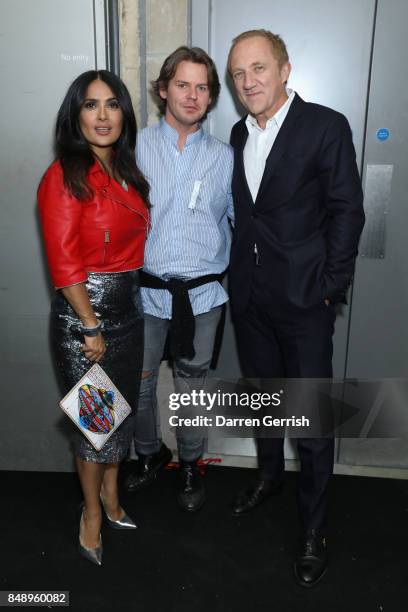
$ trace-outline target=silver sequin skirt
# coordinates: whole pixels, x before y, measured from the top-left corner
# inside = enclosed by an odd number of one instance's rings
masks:
[[[102,319],[104,324],[103,335],[108,349],[99,363],[120,391],[135,412],[137,408],[141,372],[143,360],[143,314],[139,284],[139,274],[136,270],[122,273],[90,273],[86,284],[91,303],[98,318]],[[51,336],[54,355],[65,393],[69,391],[93,364],[86,358],[81,350],[83,336],[78,331],[80,320],[61,292],[58,290],[52,304],[51,315]],[[96,451],[79,430],[73,425],[72,445],[75,455],[84,460],[99,463],[116,463],[125,458],[128,452],[133,432],[133,418],[130,414],[107,441],[100,451]]]

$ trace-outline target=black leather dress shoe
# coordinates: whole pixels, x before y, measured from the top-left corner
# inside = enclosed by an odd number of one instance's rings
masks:
[[[232,514],[235,516],[240,516],[245,513],[249,512],[273,495],[279,493],[283,485],[282,481],[278,482],[261,479],[258,479],[255,483],[240,493],[239,493],[232,506]]]
[[[310,588],[319,582],[326,572],[328,564],[326,544],[325,538],[315,530],[311,530],[305,537],[300,554],[294,564],[294,570],[296,582],[300,585],[306,588]]]
[[[149,455],[139,455],[137,471],[128,476],[125,481],[124,486],[127,491],[132,492],[142,489],[152,483],[156,477],[158,472],[170,462],[172,458],[172,453],[163,442],[160,449],[157,453]]]
[[[181,461],[179,472],[179,487],[177,493],[177,501],[182,509],[188,512],[193,512],[199,510],[203,505],[205,501],[205,491],[203,481],[196,462],[185,462]]]

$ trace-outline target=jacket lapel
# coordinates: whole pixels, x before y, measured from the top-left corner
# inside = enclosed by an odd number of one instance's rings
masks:
[[[253,207],[254,202],[247,182],[244,164],[244,155],[243,157],[244,150],[248,136],[248,131],[245,122],[245,117],[239,122],[239,130],[235,147],[234,147],[236,155],[237,170],[237,174],[240,179],[241,185],[246,197]]]
[[[88,172],[88,180],[91,187],[105,197],[110,199],[123,206],[132,212],[144,218],[147,223],[148,221],[148,213],[144,214],[133,205],[134,197],[129,194],[113,179],[108,176],[101,168],[97,162],[95,163]],[[133,189],[130,185],[128,189],[133,190]]]

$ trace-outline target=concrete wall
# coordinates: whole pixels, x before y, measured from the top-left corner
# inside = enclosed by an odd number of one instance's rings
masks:
[[[120,53],[121,77],[129,88],[140,127],[153,123],[158,119],[157,109],[150,94],[150,81],[157,78],[161,66],[165,58],[177,47],[187,43],[189,38],[190,4],[189,0],[120,0],[119,4],[120,30]]]
[[[120,43],[120,67],[121,77],[127,85],[131,95],[139,126],[141,126],[140,120],[141,116],[141,100],[140,96],[141,86],[140,80],[141,76],[141,38],[143,41],[143,34],[140,30],[139,13],[139,0],[119,0],[119,21]]]

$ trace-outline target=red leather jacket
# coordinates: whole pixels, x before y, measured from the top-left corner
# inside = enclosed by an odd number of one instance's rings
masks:
[[[133,270],[143,266],[144,246],[149,226],[149,213],[139,193],[129,185],[127,191],[103,171],[97,162],[89,169],[88,182],[94,193],[93,198],[83,203],[70,194],[63,182],[63,173],[59,160],[49,167],[40,184],[38,192],[39,211],[42,225],[48,262],[53,283],[57,289],[86,281],[89,272],[119,272]]]

